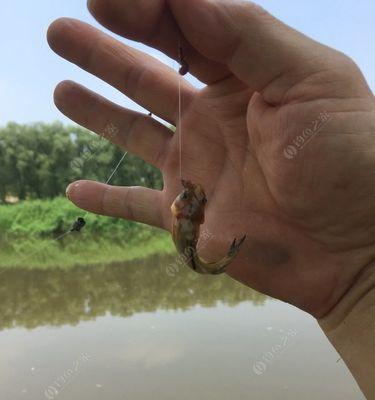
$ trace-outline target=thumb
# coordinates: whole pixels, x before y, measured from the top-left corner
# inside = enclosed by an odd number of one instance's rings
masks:
[[[342,74],[351,75],[354,69],[358,70],[350,59],[344,55],[323,45],[318,43],[286,25],[255,4],[247,1],[235,0],[169,0],[170,7],[186,39],[203,55],[211,60],[225,64],[231,72],[248,85],[252,90],[261,92],[267,102],[276,105],[281,103],[290,88],[307,79],[319,71],[336,70],[339,65]],[[331,96],[339,91],[341,96],[345,90],[349,91],[351,84],[347,88],[341,83],[337,85],[337,79],[326,79],[324,93]],[[306,90],[294,91],[294,96],[311,96],[315,98],[322,93],[306,93]]]

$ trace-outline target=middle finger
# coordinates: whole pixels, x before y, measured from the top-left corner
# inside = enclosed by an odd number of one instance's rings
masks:
[[[140,51],[125,45],[95,28],[78,20],[63,18],[54,22],[50,27],[48,33],[48,40],[51,47],[56,53],[107,82],[125,94],[140,105],[174,125],[178,111],[178,83],[181,79],[181,96],[184,103],[187,104],[196,90],[185,80],[180,77],[175,71],[154,58]]]

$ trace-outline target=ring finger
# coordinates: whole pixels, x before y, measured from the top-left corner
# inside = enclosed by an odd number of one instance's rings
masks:
[[[140,157],[145,161],[162,170],[165,157],[169,148],[170,139],[173,137],[171,130],[152,118],[137,112],[131,111],[111,102],[95,93],[73,82],[65,81],[58,85],[55,91],[55,102],[60,111],[75,122],[104,137],[120,147]]]

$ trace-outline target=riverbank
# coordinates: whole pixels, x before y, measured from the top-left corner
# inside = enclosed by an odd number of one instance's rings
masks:
[[[169,254],[174,252],[173,244],[168,233],[144,225],[118,219],[84,213],[73,205],[65,198],[56,198],[52,200],[43,200],[27,201],[13,205],[0,205],[0,230],[1,234],[0,249],[0,268],[7,268],[69,268],[80,265],[106,264],[116,262],[127,261],[150,256],[154,254]],[[68,232],[72,224],[80,216],[84,216],[86,224],[82,231],[69,234],[59,240],[55,240]]]
[[[155,233],[155,236],[142,241],[142,240],[121,243],[117,241],[115,242],[105,239],[92,236],[77,236],[80,234],[74,234],[57,242],[49,239],[25,240],[20,240],[7,244],[0,248],[0,268],[15,268],[38,269],[61,268],[65,269],[87,265],[107,264],[145,258],[157,254],[173,254],[174,249],[169,235],[161,232]]]

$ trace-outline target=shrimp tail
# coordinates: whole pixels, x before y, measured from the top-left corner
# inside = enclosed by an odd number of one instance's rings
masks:
[[[216,275],[219,274],[224,273],[227,267],[233,260],[239,252],[241,246],[246,238],[245,234],[237,243],[237,238],[233,241],[226,256],[220,260],[216,262],[207,262],[202,259],[195,253],[193,257],[193,263],[194,267],[193,269],[197,272],[204,274],[212,274]]]
[[[239,251],[240,247],[245,240],[246,239],[246,235],[245,235],[239,240],[238,244],[236,241],[238,240],[235,238],[228,252],[228,255],[229,257],[237,255],[237,254]]]

